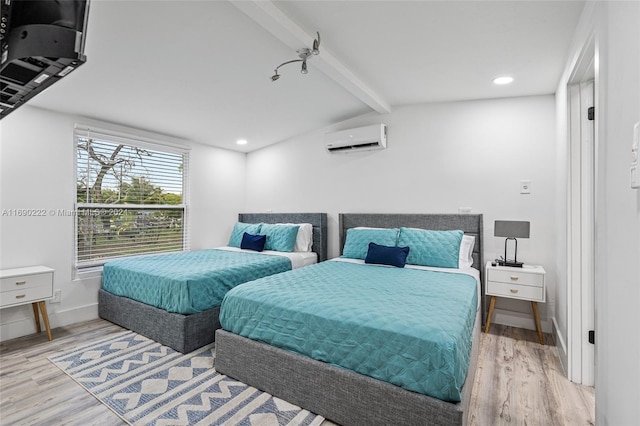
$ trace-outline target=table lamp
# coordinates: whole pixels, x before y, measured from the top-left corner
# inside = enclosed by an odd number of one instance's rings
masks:
[[[494,236],[499,237],[506,237],[505,242],[505,253],[503,259],[496,259],[496,263],[501,266],[519,267],[523,267],[523,262],[517,262],[517,238],[529,238],[530,232],[530,222],[526,221],[508,221],[496,220],[494,223]],[[508,260],[507,253],[508,240],[513,240],[515,244],[513,260]]]

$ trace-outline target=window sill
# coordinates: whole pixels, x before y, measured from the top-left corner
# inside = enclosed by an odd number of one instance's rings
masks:
[[[97,278],[101,278],[102,274],[103,266],[95,266],[97,267],[85,268],[79,270],[74,268],[74,274],[73,281],[80,281],[88,279]]]

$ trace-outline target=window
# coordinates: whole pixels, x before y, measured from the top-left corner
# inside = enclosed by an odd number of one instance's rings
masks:
[[[188,250],[187,229],[187,206],[185,194],[188,159],[188,153],[184,150],[126,137],[77,128],[74,132],[76,159],[76,267],[80,269],[103,265],[107,260],[119,257],[142,254]]]

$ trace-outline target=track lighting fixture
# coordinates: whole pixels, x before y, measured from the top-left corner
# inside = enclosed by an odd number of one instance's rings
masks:
[[[319,55],[320,35],[317,31],[317,37],[313,43],[312,49],[307,48],[303,48],[296,51],[300,59],[298,59],[287,61],[281,64],[275,68],[273,77],[272,75],[270,80],[274,82],[280,78],[280,74],[278,74],[278,70],[283,66],[287,64],[298,62],[302,62],[301,73],[306,74],[308,73],[307,62],[313,55]]]

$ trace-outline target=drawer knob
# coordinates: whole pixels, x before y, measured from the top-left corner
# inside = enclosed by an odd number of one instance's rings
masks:
[[[516,294],[514,293],[518,293],[518,289],[516,289],[512,288],[511,290],[510,288],[510,292]]]
[[[25,297],[25,294],[20,294],[22,295],[18,295],[14,296],[17,298],[15,299],[20,299]]]
[[[20,281],[15,283],[17,285],[22,285],[26,284],[26,281]]]
[[[510,278],[511,280],[516,281],[519,279],[519,276],[515,275],[511,275]]]

